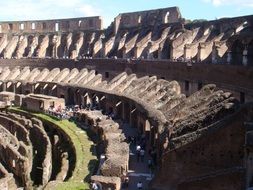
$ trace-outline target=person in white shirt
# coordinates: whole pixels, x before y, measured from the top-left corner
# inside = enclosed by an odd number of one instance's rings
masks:
[[[98,190],[99,189],[97,184],[95,182],[93,183],[92,184],[92,189],[94,190]]]
[[[141,190],[143,186],[142,184],[143,183],[139,181],[137,184],[137,189],[140,190]]]

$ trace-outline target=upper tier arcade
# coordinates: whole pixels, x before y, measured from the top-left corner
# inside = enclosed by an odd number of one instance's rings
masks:
[[[61,31],[62,32],[83,31],[81,30],[101,30],[102,28],[102,21],[101,17],[97,16],[95,17],[85,17],[75,18],[65,19],[43,20],[19,21],[8,21],[0,22],[0,33],[40,33],[57,32]]]

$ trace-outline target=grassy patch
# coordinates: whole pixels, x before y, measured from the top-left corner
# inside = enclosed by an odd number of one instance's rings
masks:
[[[89,184],[88,184],[90,177],[97,165],[97,158],[95,152],[95,146],[88,136],[86,131],[79,128],[75,122],[71,122],[68,120],[60,120],[57,118],[41,113],[30,112],[23,110],[19,108],[11,107],[10,111],[33,115],[39,119],[46,122],[50,122],[55,124],[65,132],[70,138],[76,150],[76,165],[71,178],[66,182],[60,183],[53,189],[62,190],[68,190],[89,189]]]

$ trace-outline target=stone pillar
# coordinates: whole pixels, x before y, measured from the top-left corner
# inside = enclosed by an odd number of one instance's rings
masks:
[[[245,48],[243,51],[243,57],[242,64],[245,66],[247,66],[248,62],[248,56],[247,58],[248,54],[248,51],[246,47]]]
[[[122,48],[122,58],[127,58],[126,48],[127,49],[125,46]]]
[[[31,93],[34,93],[35,89],[35,84],[31,84]]]
[[[140,53],[138,52],[140,52],[140,48],[136,46],[134,48],[134,56],[135,58],[139,58],[140,57]]]
[[[184,59],[187,60],[191,59],[192,55],[191,57],[191,49],[189,45],[187,43],[184,47]]]
[[[2,86],[3,84],[3,91],[6,91],[7,89],[7,83],[5,82],[3,82]]]
[[[202,42],[202,44],[200,43],[198,47],[197,61],[200,62],[205,58],[203,58],[204,54],[205,46]]]

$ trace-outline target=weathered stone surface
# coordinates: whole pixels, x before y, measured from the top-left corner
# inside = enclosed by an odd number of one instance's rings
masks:
[[[98,182],[96,183],[101,184],[103,189],[108,190],[109,190],[109,188],[116,190],[120,190],[121,186],[121,181],[119,177],[113,177],[99,176],[95,175],[91,177],[91,181],[94,182]]]

